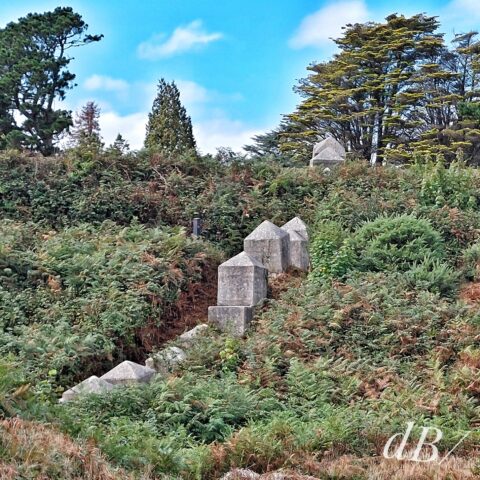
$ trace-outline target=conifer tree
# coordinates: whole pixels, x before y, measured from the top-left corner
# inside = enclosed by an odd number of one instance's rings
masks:
[[[40,14],[31,13],[15,22],[9,22],[0,32],[0,103],[5,102],[10,113],[14,111],[20,115],[7,117],[7,125],[2,125],[2,130],[7,129],[7,142],[13,139],[24,147],[39,151],[45,155],[51,155],[55,150],[55,143],[64,131],[72,125],[71,112],[61,109],[55,109],[55,100],[65,100],[66,93],[74,84],[75,75],[67,69],[71,60],[69,53],[70,49],[99,41],[104,35],[86,35],[88,27],[80,15],[76,13],[69,7],[58,7],[53,11]],[[15,123],[10,130],[9,123]]]
[[[128,152],[130,147],[129,144],[123,137],[119,132],[114,142],[108,147],[107,151],[111,153],[115,153],[121,155],[122,155]]]
[[[395,14],[386,17],[386,23],[372,23],[347,25],[343,36],[335,41],[340,50],[330,62],[315,64],[308,67],[313,73],[299,83],[297,90],[304,98],[296,111],[287,119],[299,127],[299,133],[284,134],[282,149],[286,151],[309,148],[322,136],[329,134],[340,141],[350,150],[358,153],[367,158],[382,160],[387,150],[409,141],[417,136],[425,123],[417,113],[443,106],[445,91],[436,92],[434,82],[447,82],[454,75],[439,68],[439,60],[445,52],[443,36],[436,32],[439,25],[435,17],[430,17],[420,14],[409,18]]]
[[[100,114],[100,108],[94,101],[88,101],[77,114],[75,120],[74,131],[72,135],[77,146],[87,148],[92,148],[98,150],[100,150],[103,145],[101,140],[99,120]]]
[[[145,146],[147,148],[157,149],[168,154],[181,153],[195,149],[196,145],[192,130],[191,120],[181,103],[179,90],[174,82],[168,83],[163,78],[159,81],[157,95],[154,101],[151,113],[149,115],[146,133]]]
[[[439,96],[439,92],[443,91],[445,102],[441,105],[437,104],[435,110],[438,114],[425,119],[426,127],[420,133],[419,138],[399,147],[395,153],[401,155],[405,158],[410,158],[413,152],[432,157],[440,154],[449,162],[457,158],[461,151],[461,157],[466,159],[470,163],[478,164],[480,160],[480,117],[478,113],[478,101],[480,97],[480,43],[477,38],[478,32],[471,31],[464,34],[457,34],[453,41],[454,49],[444,57],[442,66],[447,80],[448,71],[452,77],[441,85],[426,81],[421,87],[425,90],[427,86]],[[443,115],[437,115],[441,112],[449,114]]]

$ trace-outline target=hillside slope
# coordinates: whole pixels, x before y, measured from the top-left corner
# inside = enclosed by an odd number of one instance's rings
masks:
[[[79,400],[62,407],[54,403],[67,380],[56,373],[46,387],[17,392],[39,368],[33,355],[22,377],[10,379],[0,391],[5,413],[55,424],[75,441],[93,441],[111,463],[139,478],[216,479],[237,467],[264,474],[282,469],[291,471],[290,479],[306,474],[321,479],[469,479],[479,475],[478,459],[480,404],[480,300],[478,284],[480,277],[480,177],[475,169],[427,163],[400,169],[353,163],[327,175],[307,169],[284,169],[268,163],[213,165],[196,196],[181,190],[191,167],[165,164],[160,168],[169,181],[142,178],[136,188],[160,190],[155,202],[167,201],[167,188],[193,212],[210,187],[215,203],[204,210],[211,246],[195,244],[188,248],[223,248],[226,255],[238,252],[244,231],[264,218],[286,220],[298,212],[310,225],[312,272],[304,279],[293,272],[281,280],[282,289],[257,313],[252,331],[245,339],[236,340],[212,331],[193,348],[187,362],[166,379]],[[45,245],[33,245],[26,259],[8,241],[0,252],[11,271],[34,260],[59,269],[54,253],[69,245],[70,239],[94,229],[98,253],[121,232],[141,230],[140,240],[125,248],[131,253],[153,238],[156,217],[139,219],[147,225],[122,227],[89,220],[88,228],[72,215],[68,226],[55,223],[54,209],[45,216],[57,233],[46,239]],[[383,459],[382,450],[389,436],[405,430],[409,421],[416,422],[411,438],[418,438],[421,426],[437,426],[444,434],[439,446],[442,457],[468,432],[450,460],[438,465]],[[3,328],[1,349],[21,371],[25,366],[11,337],[34,319],[35,309],[29,306],[23,318],[15,314]],[[37,309],[45,284],[11,283],[1,276],[4,299],[23,294]],[[4,196],[3,213],[21,224],[33,221],[32,193],[22,200],[26,217],[10,209],[12,194]],[[58,299],[65,311],[77,310],[76,301],[89,298],[85,292],[64,297],[63,289]],[[104,267],[104,260],[87,264],[83,278],[94,278]],[[175,261],[187,262],[191,249],[179,251]],[[100,182],[96,187],[108,195],[115,185]],[[217,241],[210,229],[221,212]],[[139,286],[127,283],[122,299]],[[153,249],[148,265],[163,254]],[[49,196],[53,196],[56,180],[49,179]],[[2,445],[0,456],[5,462],[8,453]],[[153,276],[152,287],[164,281]]]

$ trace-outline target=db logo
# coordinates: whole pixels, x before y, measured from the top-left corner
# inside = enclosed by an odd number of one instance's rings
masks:
[[[414,426],[414,422],[408,422],[406,432],[402,435],[402,433],[398,433],[389,438],[383,449],[383,456],[388,459],[407,460],[417,462],[432,462],[436,461],[440,464],[463,442],[470,432],[463,436],[459,442],[438,462],[439,458],[439,453],[436,444],[442,439],[443,435],[442,431],[435,427],[422,427],[421,434],[415,449],[411,455],[404,455],[404,451],[406,447],[412,430]],[[391,451],[393,442],[399,437],[402,438],[398,446]],[[427,438],[431,430],[435,434],[435,438],[427,443]],[[425,447],[425,452],[421,452]]]

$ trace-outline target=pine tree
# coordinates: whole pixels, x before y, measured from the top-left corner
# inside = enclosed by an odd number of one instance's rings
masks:
[[[20,141],[23,147],[39,151],[45,155],[51,155],[55,150],[55,143],[64,131],[72,125],[71,112],[54,108],[55,100],[64,100],[67,92],[74,84],[75,75],[67,69],[72,58],[67,52],[72,48],[99,41],[104,35],[86,35],[88,27],[80,15],[76,13],[69,7],[58,7],[53,12],[31,13],[15,22],[8,23],[0,32],[0,103],[7,101],[8,110],[21,114],[7,119],[7,130],[13,118],[14,126],[10,131],[16,141]]]
[[[94,102],[89,100],[76,115],[74,130],[72,136],[76,145],[80,147],[85,147],[100,150],[103,145],[101,140],[99,120],[100,114],[100,107]]]
[[[145,147],[159,150],[168,154],[181,153],[188,151],[195,150],[196,144],[193,134],[191,120],[181,103],[179,90],[174,82],[168,83],[163,78],[159,81],[157,95],[154,101],[151,113],[149,115],[146,134]]]
[[[461,156],[470,163],[478,164],[480,160],[480,117],[478,113],[478,101],[480,97],[480,43],[477,38],[478,32],[471,32],[456,35],[453,41],[454,49],[444,56],[442,68],[445,72],[446,83],[435,85],[425,81],[422,86],[423,90],[430,84],[429,90],[435,91],[437,98],[442,91],[445,101],[441,107],[437,102],[436,110],[437,115],[427,118],[426,125],[418,138],[400,147],[396,153],[402,154],[404,158],[411,158],[413,152],[419,153],[424,156],[435,157],[440,154],[449,162],[455,160],[461,151]],[[442,111],[448,115],[438,115]],[[451,78],[446,78],[449,73]]]
[[[113,153],[117,154],[122,155],[128,152],[130,147],[128,142],[124,139],[120,133],[118,133],[116,138],[114,142],[109,146],[107,150],[109,153]]]
[[[442,107],[445,100],[443,90],[438,95],[434,87],[436,82],[446,82],[454,75],[439,68],[439,60],[446,51],[442,35],[436,32],[439,24],[435,18],[420,14],[408,18],[394,14],[386,18],[386,22],[347,25],[343,36],[335,41],[340,50],[331,61],[312,65],[308,69],[314,72],[299,83],[297,90],[304,98],[297,110],[286,119],[298,127],[299,133],[284,134],[282,147],[284,151],[310,148],[319,138],[328,134],[340,141],[350,150],[366,158],[382,160],[388,150],[416,138],[424,125],[424,120],[418,117],[418,113]]]

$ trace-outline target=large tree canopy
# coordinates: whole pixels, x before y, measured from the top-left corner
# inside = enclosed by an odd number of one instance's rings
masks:
[[[443,41],[443,34],[437,32],[439,24],[436,18],[420,14],[410,17],[394,14],[387,17],[384,23],[369,22],[362,24],[347,25],[343,35],[334,41],[339,50],[330,61],[310,65],[311,74],[300,82],[296,89],[303,99],[295,112],[286,116],[286,123],[289,127],[279,134],[281,150],[304,158],[310,154],[313,144],[326,135],[330,135],[342,142],[348,150],[364,158],[380,161],[386,158],[400,159],[410,157],[414,149],[430,153],[451,153],[460,147],[467,148],[477,131],[452,134],[462,117],[458,107],[459,103],[475,101],[479,95],[479,45],[476,39],[476,32],[455,36],[453,49],[449,50]],[[470,138],[466,141],[464,136],[471,133]]]
[[[10,23],[0,31],[0,109],[10,115],[0,125],[0,133],[7,142],[13,138],[20,141],[23,146],[37,150],[46,155],[53,153],[56,138],[72,124],[71,112],[63,109],[55,109],[54,100],[65,100],[66,91],[73,86],[74,74],[66,69],[71,60],[67,53],[69,49],[101,40],[102,35],[86,35],[87,26],[80,15],[76,13],[69,7],[58,7],[52,12],[29,14],[15,22]],[[14,122],[12,114],[15,110],[18,114]]]

